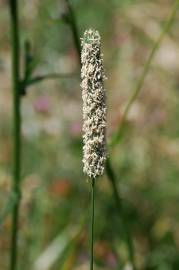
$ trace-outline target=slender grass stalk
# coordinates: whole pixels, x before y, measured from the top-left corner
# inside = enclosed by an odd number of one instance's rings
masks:
[[[82,89],[83,109],[83,132],[84,130],[83,139],[83,169],[84,173],[90,177],[91,189],[91,222],[90,245],[90,270],[93,270],[94,258],[93,250],[94,240],[94,225],[95,191],[95,182],[97,176],[101,176],[104,172],[106,157],[106,98],[104,86],[104,81],[105,77],[104,74],[102,57],[101,50],[101,39],[98,31],[93,30],[86,30],[82,39],[82,46],[81,61],[82,65],[81,72],[81,77],[82,81],[81,85]]]
[[[18,10],[18,0],[9,0],[10,15],[11,31],[12,53],[12,70],[13,92],[13,175],[12,192],[16,193],[17,198],[16,202],[13,207],[12,218],[12,230],[10,263],[10,270],[17,270],[17,251],[18,229],[19,208],[20,204],[20,181],[21,145],[21,125],[20,102],[19,79],[19,68],[20,64],[19,57],[20,52],[19,51],[19,33]]]
[[[113,147],[118,143],[120,135],[122,132],[123,131],[126,118],[132,106],[139,94],[141,90],[146,77],[149,71],[156,52],[160,45],[163,40],[164,37],[168,32],[169,31],[177,12],[179,5],[179,0],[176,0],[167,19],[164,27],[154,45],[149,55],[148,59],[145,64],[144,68],[137,84],[132,95],[127,104],[122,117],[119,127],[117,131],[112,137],[110,144],[111,147]]]
[[[91,185],[91,229],[90,242],[91,240],[90,247],[90,253],[91,251],[90,258],[90,270],[93,270],[94,260],[94,217],[95,201],[95,180],[96,179],[92,178]]]
[[[121,201],[120,194],[118,190],[116,182],[117,182],[111,163],[110,158],[108,155],[106,166],[106,172],[109,180],[116,204],[116,208],[118,209],[119,215],[120,217],[121,215],[122,220],[124,220],[124,216],[123,214]],[[81,58],[81,54],[80,39],[77,27],[76,21],[73,10],[72,6],[69,0],[65,0],[67,1],[69,10],[71,10],[73,14],[73,20],[70,21],[70,24],[73,35],[75,47],[79,57],[79,61]],[[126,238],[128,249],[130,260],[133,266],[133,270],[136,270],[134,255],[134,251],[132,239],[130,233],[130,232],[127,226],[126,227],[127,223],[125,220],[124,224],[125,224],[124,228],[126,236]],[[91,254],[93,254],[92,251]],[[75,31],[73,30],[76,29]]]

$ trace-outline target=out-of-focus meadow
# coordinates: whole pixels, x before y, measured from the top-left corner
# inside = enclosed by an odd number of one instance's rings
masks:
[[[21,0],[19,5],[21,40],[21,49],[24,54],[24,42],[30,41],[36,66],[34,72],[35,76],[60,73],[70,75],[65,77],[43,80],[27,89],[27,93],[22,99],[22,199],[19,229],[19,256],[18,260],[19,270],[68,270],[72,269],[81,270],[88,269],[89,253],[88,245],[90,188],[83,173],[82,162],[82,107],[79,57],[76,50],[69,25],[63,22],[67,8],[64,0]],[[178,11],[170,30],[165,37],[156,53],[141,91],[127,116],[125,132],[117,145],[110,154],[120,194],[123,200],[125,214],[134,243],[136,266],[142,270],[179,270],[179,111],[179,13]],[[117,129],[126,105],[141,74],[149,54],[161,31],[173,4],[172,0],[110,0],[71,0],[74,9],[80,36],[89,28],[98,29],[102,37],[102,48],[107,79],[105,83],[107,91],[108,115],[108,138]],[[107,176],[97,179],[95,223],[95,269],[132,269],[129,260],[128,251],[124,237],[124,229],[114,201],[113,194]],[[12,109],[11,70],[11,49],[8,1],[0,0],[0,210],[6,207],[11,186],[12,170]],[[10,244],[11,218],[9,213],[1,224],[0,233],[0,270],[8,270]]]

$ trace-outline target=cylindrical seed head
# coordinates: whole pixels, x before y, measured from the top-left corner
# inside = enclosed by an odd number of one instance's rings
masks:
[[[98,31],[90,30],[85,31],[84,36],[82,40],[82,48],[81,61],[82,65],[81,72],[81,77],[82,81],[81,85],[82,89],[83,109],[83,144],[84,142],[83,151],[83,165],[84,163],[83,171],[91,178],[95,178],[98,176],[103,174],[105,165],[106,155],[106,99],[104,85],[104,79],[105,79],[102,60],[101,47],[101,40]]]

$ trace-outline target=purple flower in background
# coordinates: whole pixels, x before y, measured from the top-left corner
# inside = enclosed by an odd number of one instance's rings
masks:
[[[116,257],[113,253],[109,253],[106,258],[106,261],[110,268],[111,267],[116,267],[117,265],[117,261]]]
[[[49,98],[48,96],[41,96],[39,97],[38,97],[34,104],[34,108],[36,112],[44,114],[48,113],[50,109],[50,105]]]
[[[81,124],[79,122],[75,122],[71,124],[70,128],[70,132],[72,136],[76,137],[81,135],[82,129]]]

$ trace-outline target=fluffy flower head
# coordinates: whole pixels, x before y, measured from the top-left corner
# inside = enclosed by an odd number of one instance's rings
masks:
[[[93,30],[89,30],[85,31],[84,36],[82,40],[82,48],[81,61],[82,65],[81,74],[82,83],[81,84],[82,89],[83,109],[83,144],[84,142],[83,151],[83,163],[84,165],[83,170],[88,176],[92,178],[96,178],[96,176],[102,175],[104,171],[106,156],[106,101],[104,85],[104,81],[105,77],[104,74],[102,57],[101,50],[101,39],[98,31]]]

